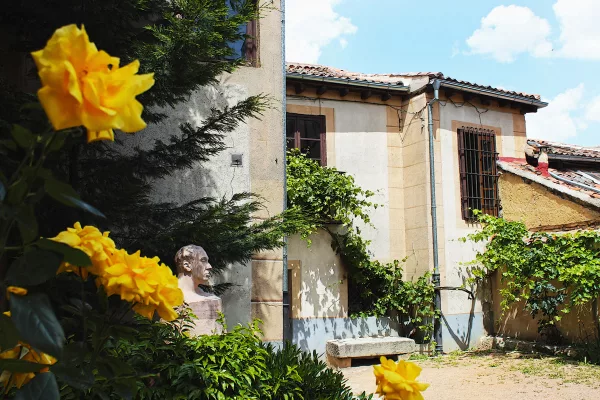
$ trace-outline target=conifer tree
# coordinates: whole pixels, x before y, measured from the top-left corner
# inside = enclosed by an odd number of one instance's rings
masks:
[[[52,236],[65,228],[65,221],[89,223],[109,231],[122,248],[158,256],[169,265],[177,249],[189,243],[203,244],[217,272],[229,263],[248,260],[254,252],[280,246],[288,226],[294,225],[294,215],[276,217],[253,224],[252,216],[261,206],[260,199],[249,193],[239,193],[225,199],[199,198],[186,204],[156,203],[150,198],[153,182],[167,177],[174,172],[205,162],[225,148],[224,138],[246,120],[259,117],[268,104],[268,98],[260,95],[247,98],[232,106],[213,110],[200,127],[184,123],[178,131],[161,134],[169,140],[156,139],[150,149],[128,148],[123,141],[123,133],[116,132],[115,142],[99,142],[84,146],[85,134],[66,136],[66,144],[48,162],[55,176],[68,183],[81,195],[83,200],[104,213],[107,218],[101,218],[66,207],[52,199],[46,200],[35,211],[39,221],[39,235]],[[251,0],[24,0],[6,5],[0,15],[0,47],[6,61],[0,70],[0,138],[10,136],[10,127],[15,123],[28,127],[47,123],[43,113],[35,104],[36,76],[29,52],[42,48],[55,29],[68,24],[83,24],[98,48],[120,58],[122,66],[136,59],[140,59],[141,73],[154,72],[156,85],[138,98],[145,107],[143,120],[156,123],[167,117],[161,110],[180,105],[198,88],[217,83],[219,75],[231,73],[244,62],[231,45],[249,38],[241,27],[264,11]],[[0,164],[5,169],[15,168],[19,150],[3,147],[0,141]]]

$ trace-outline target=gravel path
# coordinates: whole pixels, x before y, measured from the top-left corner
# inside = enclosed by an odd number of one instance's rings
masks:
[[[578,363],[556,358],[522,355],[518,353],[461,353],[432,359],[414,361],[423,368],[419,381],[432,384],[423,394],[426,399],[462,400],[466,399],[485,400],[512,399],[525,400],[600,400],[600,367]],[[375,389],[375,381],[371,366],[349,368],[342,370],[356,394],[365,391],[372,393]]]

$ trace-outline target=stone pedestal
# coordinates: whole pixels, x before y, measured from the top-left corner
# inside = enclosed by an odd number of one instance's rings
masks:
[[[219,317],[218,313],[222,312],[222,303],[220,298],[216,296],[208,296],[200,301],[193,301],[188,304],[194,315],[196,315],[197,319],[193,320],[194,326],[190,333],[195,336],[203,335],[222,334],[222,326],[216,321]]]

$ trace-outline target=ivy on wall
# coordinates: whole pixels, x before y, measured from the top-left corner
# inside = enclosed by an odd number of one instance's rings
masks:
[[[578,231],[574,233],[550,233],[544,232],[530,233],[522,222],[513,222],[487,215],[477,211],[478,220],[483,224],[482,229],[461,240],[486,243],[485,250],[477,252],[475,260],[470,263],[469,268],[474,282],[481,280],[498,270],[505,285],[500,291],[503,311],[515,303],[523,300],[526,310],[534,317],[540,317],[539,330],[554,325],[566,314],[572,311],[574,307],[591,307],[595,321],[596,335],[600,339],[600,326],[598,322],[596,306],[600,291],[600,233],[592,230]]]
[[[352,223],[361,219],[364,223],[371,224],[369,211],[380,206],[370,200],[376,193],[360,188],[352,177],[331,167],[323,167],[296,150],[288,152],[287,165],[287,185],[288,207],[300,210],[307,216],[306,222],[297,230],[310,246],[310,235],[321,229],[327,231],[332,239],[332,248],[340,257],[349,274],[349,306],[352,317],[382,316],[397,310],[402,321],[409,322],[408,326],[419,328],[427,339],[433,329],[433,321],[436,316],[433,305],[434,289],[429,272],[413,282],[403,280],[402,260],[395,260],[390,263],[382,263],[372,259],[372,254],[367,250],[370,242],[362,237],[360,229]],[[329,229],[332,223],[341,225],[343,229]]]

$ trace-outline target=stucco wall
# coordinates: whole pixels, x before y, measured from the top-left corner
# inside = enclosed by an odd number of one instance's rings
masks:
[[[201,166],[197,165],[185,171],[177,172],[154,186],[154,200],[180,203],[206,196],[229,197],[235,193],[251,191],[265,198],[265,208],[254,217],[259,219],[275,215],[283,210],[284,179],[283,88],[283,61],[281,45],[281,15],[279,11],[280,1],[275,0],[272,7],[259,22],[260,67],[241,67],[232,74],[221,76],[218,84],[202,88],[191,95],[189,100],[173,109],[161,110],[169,116],[162,123],[147,127],[148,134],[136,135],[131,138],[131,146],[147,146],[151,140],[168,138],[170,134],[179,132],[178,127],[183,121],[199,126],[209,114],[210,108],[222,108],[227,105],[231,106],[250,95],[267,94],[272,99],[271,108],[266,110],[260,120],[249,120],[225,138],[227,149]],[[264,320],[265,341],[281,341],[283,308],[282,297],[282,250],[256,255],[250,263],[233,265],[220,277],[219,281],[233,283],[234,287],[222,296],[224,313],[230,326],[240,323],[248,323],[253,317]],[[231,154],[242,154],[244,164],[240,167],[232,166]]]
[[[358,186],[376,193],[370,200],[382,206],[369,212],[373,226],[357,221],[356,226],[360,228],[365,239],[373,241],[369,248],[377,259],[387,260],[390,256],[390,216],[389,205],[387,129],[386,125],[387,117],[385,105],[381,105],[324,99],[307,99],[288,96],[288,112],[322,115],[326,116],[327,128],[326,142],[327,140],[328,165],[353,176]],[[328,121],[333,117],[333,125]]]
[[[600,213],[596,210],[582,206],[566,197],[561,197],[538,183],[527,181],[520,177],[510,173],[503,173],[499,180],[499,187],[502,204],[503,216],[509,220],[524,222],[528,229],[538,229],[548,226],[564,225],[596,220],[600,219]]]
[[[501,279],[501,273],[498,271],[492,274],[493,288],[493,316],[495,323],[495,334],[525,340],[540,341],[547,341],[548,337],[538,331],[538,325],[539,317],[534,319],[529,312],[525,311],[523,302],[515,303],[508,310],[502,311],[500,304],[502,300],[498,290],[506,286]],[[562,319],[556,323],[556,327],[560,336],[567,342],[584,342],[588,343],[595,338],[596,332],[595,324],[592,315],[592,303],[574,307],[570,313],[562,315]],[[555,284],[559,285],[558,281]]]
[[[523,116],[516,110],[509,108],[501,108],[494,104],[488,107],[475,103],[479,111],[468,105],[457,107],[448,101],[444,101],[441,106],[434,107],[434,116],[439,115],[440,121],[436,126],[436,141],[440,143],[441,157],[436,160],[436,174],[440,177],[438,194],[443,200],[442,208],[438,208],[438,217],[441,221],[438,232],[444,257],[440,262],[441,282],[442,286],[461,286],[465,281],[465,272],[461,263],[473,260],[478,246],[470,242],[462,243],[459,239],[477,230],[480,226],[463,221],[461,212],[458,155],[457,129],[462,126],[482,126],[495,131],[497,149],[501,157],[523,157],[522,150],[526,136]],[[444,351],[471,346],[484,334],[483,325],[482,300],[478,299],[474,302],[468,300],[466,293],[459,291],[442,291],[442,311],[445,317]],[[469,339],[470,343],[465,343],[458,332],[463,332],[463,337]],[[458,95],[451,99],[456,103],[462,103]]]
[[[505,171],[499,179],[499,188],[502,201],[503,216],[508,220],[524,222],[528,229],[537,229],[544,230],[544,227],[551,227],[599,220],[600,213],[596,210],[582,206],[566,197],[559,196],[538,183],[527,181],[520,177]],[[525,304],[521,303],[514,304],[509,310],[503,312],[500,306],[501,300],[499,290],[505,286],[501,279],[501,273],[494,273],[492,277],[493,281],[493,309],[497,334],[528,340],[547,340],[538,331],[538,318],[533,319],[529,313],[523,310]],[[594,325],[591,313],[591,303],[582,307],[577,307],[570,313],[564,316],[557,324],[558,331],[566,340],[577,342],[594,336]]]
[[[291,296],[292,319],[320,317],[328,318],[347,317],[348,300],[346,271],[339,257],[331,250],[331,236],[325,230],[321,230],[309,237],[312,243],[309,248],[307,242],[301,239],[299,235],[292,236],[288,240],[288,267],[290,271],[289,275],[292,287]],[[336,226],[331,226],[330,229],[336,230]]]
[[[364,238],[373,241],[369,248],[375,258],[385,261],[390,260],[394,230],[404,232],[401,221],[392,220],[390,208],[390,182],[388,156],[390,141],[388,130],[388,106],[349,99],[336,99],[336,91],[319,98],[306,98],[311,92],[297,97],[288,91],[287,112],[312,115],[324,115],[326,119],[327,164],[354,177],[358,186],[376,193],[371,200],[382,206],[369,212],[373,227],[357,221]],[[288,264],[291,283],[292,329],[293,341],[303,349],[324,353],[326,341],[332,339],[379,335],[396,335],[397,327],[391,326],[389,320],[375,318],[352,320],[348,318],[348,295],[346,271],[331,247],[331,237],[325,232],[320,232],[312,236],[312,246],[307,248],[306,243],[298,237],[288,238]]]

